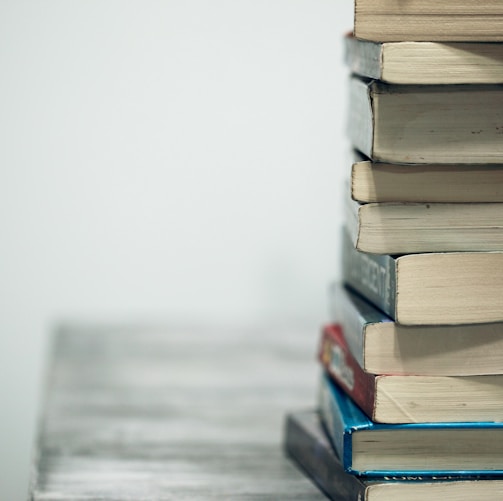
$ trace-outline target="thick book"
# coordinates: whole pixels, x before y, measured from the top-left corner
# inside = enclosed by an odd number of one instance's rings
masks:
[[[345,59],[347,64],[352,72],[361,76],[397,84],[494,84],[503,83],[503,43],[452,43],[426,42],[376,42],[361,40],[349,35],[345,37]]]
[[[319,397],[319,405],[321,417],[330,439],[339,457],[346,472],[358,475],[386,477],[407,476],[453,476],[470,475],[501,476],[503,472],[503,422],[427,423],[395,424],[381,424],[372,422],[328,376],[322,375]]]
[[[367,415],[373,421],[383,423],[469,422],[474,421],[503,421],[503,375],[448,376],[373,374],[364,371],[350,351],[342,330],[339,324],[326,325],[322,332],[319,353],[319,359],[324,369]]]
[[[503,3],[499,0],[486,0],[482,1],[460,0],[355,0],[354,27],[354,33],[356,37],[369,40],[380,41],[471,41],[490,42],[503,41]]]
[[[426,252],[462,252],[503,251],[503,203],[424,203],[396,202],[360,203],[353,200],[348,196],[346,202],[346,224],[353,238],[353,243],[358,250],[378,254],[406,254]]]
[[[353,200],[363,203],[385,202],[432,203],[472,203],[503,202],[503,165],[473,164],[468,165],[462,164],[455,165],[439,164],[394,164],[379,162],[373,162],[355,153],[351,169],[350,195]]]
[[[318,412],[314,410],[292,412],[286,416],[284,431],[284,450],[332,501],[423,501],[427,499],[431,501],[464,501],[468,499],[480,501],[493,501],[503,497],[503,480],[498,477],[489,479],[482,477],[465,478],[461,477],[443,477],[435,480],[429,477],[397,478],[369,478],[350,474],[345,472],[341,462],[328,439],[321,423]]]
[[[358,294],[338,283],[333,283],[329,291],[330,316],[332,322],[340,325],[349,349],[359,365],[368,373],[379,374],[445,376],[466,376],[503,374],[503,323],[451,325],[409,326],[398,324]]]
[[[348,233],[343,231],[342,244],[342,275],[345,282],[392,318],[396,322],[405,325],[435,325],[503,322],[503,252],[473,252],[425,253],[396,256],[372,254],[356,250]]]
[[[349,134],[354,146],[374,161],[405,164],[409,163],[424,164],[436,163],[457,164],[503,164],[503,85],[397,85],[356,78],[352,78],[350,84],[349,123]]]

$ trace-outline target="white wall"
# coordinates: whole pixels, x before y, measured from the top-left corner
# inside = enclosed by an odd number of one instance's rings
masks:
[[[302,322],[313,326],[313,344],[318,326],[326,317],[325,287],[337,270],[341,182],[346,176],[344,126],[346,71],[342,62],[342,34],[352,26],[352,2],[337,0],[48,0],[42,1],[0,0],[0,300],[0,500],[24,499],[48,334],[57,319],[162,319],[196,323],[233,323]]]

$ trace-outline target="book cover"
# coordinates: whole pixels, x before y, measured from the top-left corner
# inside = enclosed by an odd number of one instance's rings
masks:
[[[396,315],[396,265],[395,260],[392,256],[371,254],[356,251],[347,227],[343,232],[341,245],[342,257],[342,272],[344,281],[374,304],[394,320]]]
[[[376,394],[375,375],[365,372],[351,353],[339,324],[332,324],[324,327],[322,331],[318,357],[322,365],[326,371],[358,405],[365,413],[368,416],[375,419]]]
[[[318,413],[314,411],[301,411],[287,415],[284,428],[284,437],[283,441],[285,452],[301,466],[316,485],[334,501],[355,501],[365,499],[365,494],[367,481],[345,472],[339,459],[334,452],[322,427]]]
[[[329,299],[330,317],[333,324],[339,324],[344,332],[344,337],[351,353],[357,362],[362,368],[366,368],[365,353],[365,340],[367,327],[377,324],[394,324],[393,320],[366,300],[354,292],[348,289],[338,282],[333,282],[329,288]]]

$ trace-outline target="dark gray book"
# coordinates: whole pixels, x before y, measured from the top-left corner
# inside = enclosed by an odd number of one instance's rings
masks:
[[[394,256],[390,255],[380,255],[357,251],[349,234],[344,231],[342,246],[342,274],[344,282],[361,294],[398,323],[406,325],[437,325],[503,322],[503,252],[469,252],[425,253]]]

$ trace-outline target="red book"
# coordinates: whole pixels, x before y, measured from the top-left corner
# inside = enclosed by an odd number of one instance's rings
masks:
[[[503,374],[493,375],[453,376],[402,375],[384,374],[376,375],[365,372],[351,353],[341,328],[338,324],[326,326],[323,330],[319,357],[322,364],[330,376],[352,399],[372,421],[383,423],[466,422],[476,422],[481,421],[494,422],[503,420]]]
[[[374,420],[375,396],[375,375],[367,373],[363,370],[351,353],[344,337],[342,329],[339,324],[333,324],[324,327],[320,344],[319,359],[327,372],[338,384],[370,418]]]

